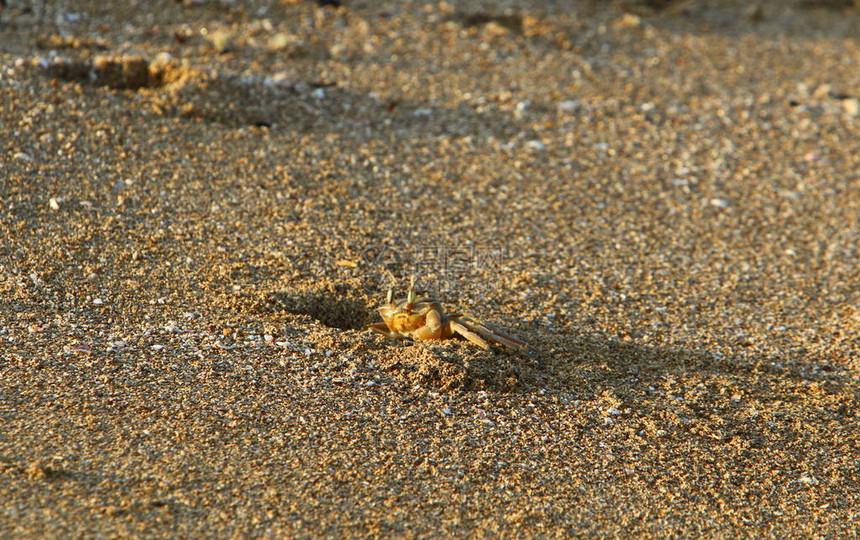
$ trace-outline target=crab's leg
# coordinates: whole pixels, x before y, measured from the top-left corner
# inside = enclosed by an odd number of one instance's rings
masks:
[[[373,323],[366,326],[366,328],[380,334],[392,339],[397,339],[401,340],[405,338],[401,335],[393,332],[389,329],[385,323]]]
[[[479,335],[471,330],[466,326],[452,319],[449,324],[452,330],[465,338],[471,342],[476,344],[484,349],[489,349],[489,344]]]
[[[518,350],[531,357],[535,351],[529,344],[521,340],[485,324],[468,316],[463,316],[458,318],[459,326],[464,326],[469,330],[478,334],[485,339]],[[452,328],[454,323],[452,322]]]

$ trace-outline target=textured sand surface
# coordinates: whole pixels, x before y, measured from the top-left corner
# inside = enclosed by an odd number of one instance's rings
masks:
[[[0,537],[176,536],[490,536],[661,535],[836,537],[857,533],[860,519],[860,8],[850,1],[383,2],[347,1],[338,9],[300,1],[5,1],[0,11]],[[484,351],[465,341],[402,343],[366,331],[394,278],[401,294],[411,275],[453,311],[470,313],[532,343],[541,351],[535,360],[500,347]]]

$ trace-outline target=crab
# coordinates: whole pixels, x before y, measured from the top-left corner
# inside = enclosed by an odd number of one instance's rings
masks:
[[[393,339],[410,339],[414,341],[453,339],[460,336],[486,350],[490,349],[490,343],[498,344],[518,351],[533,359],[536,350],[527,343],[489,326],[470,316],[458,313],[450,314],[445,313],[439,300],[416,295],[414,285],[410,285],[405,299],[393,300],[393,290],[388,290],[387,303],[379,307],[378,311],[384,322],[370,324],[366,328]]]

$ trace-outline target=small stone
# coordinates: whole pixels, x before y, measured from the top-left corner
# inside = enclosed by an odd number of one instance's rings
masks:
[[[855,117],[860,115],[860,99],[856,98],[850,98],[842,100],[842,107],[844,112],[850,116]]]
[[[813,91],[812,96],[815,99],[823,99],[827,98],[831,95],[832,91],[832,87],[829,83],[820,85]]]
[[[269,77],[265,78],[263,82],[265,86],[274,87],[288,88],[292,86],[291,78],[289,74],[285,72],[278,72]]]
[[[98,298],[96,298],[91,302],[95,305],[101,305],[104,303],[102,299]]]
[[[44,467],[40,461],[35,461],[27,467],[26,473],[28,478],[34,480],[45,479],[48,475],[48,471],[46,467]]]
[[[343,57],[348,50],[349,50],[347,45],[343,43],[336,43],[329,48],[329,52],[332,57],[335,58]]]
[[[708,201],[710,205],[723,209],[727,208],[731,205],[726,199],[718,198],[712,198]]]
[[[270,50],[282,50],[294,44],[298,41],[296,37],[290,34],[281,32],[274,35],[269,39],[267,45]]]
[[[614,20],[611,25],[614,29],[619,30],[629,29],[637,27],[641,25],[641,19],[638,15],[627,13],[619,18]]]
[[[557,109],[561,112],[566,113],[571,113],[576,111],[581,108],[581,102],[574,100],[569,100],[561,102],[557,105]]]
[[[311,92],[311,96],[316,99],[320,99],[320,100],[325,98],[325,90],[322,88],[317,88]]]
[[[205,38],[208,40],[218,53],[223,53],[228,51],[234,45],[234,33],[224,30],[216,30],[209,33]]]
[[[60,205],[59,201],[57,198],[53,197],[49,199],[49,205],[51,209],[55,211],[60,209]]]
[[[494,37],[498,37],[505,36],[510,33],[509,29],[495,21],[490,21],[485,24],[482,31],[483,37],[485,39],[490,39]]]
[[[91,346],[86,344],[76,344],[70,348],[70,351],[75,353],[82,354],[92,354],[93,350]]]
[[[815,485],[819,482],[814,477],[806,475],[804,475],[800,477],[799,481],[802,485],[809,486]]]
[[[33,159],[31,155],[25,152],[18,152],[13,155],[14,159],[21,161],[33,161]]]
[[[542,142],[538,140],[530,140],[525,143],[524,146],[527,149],[534,151],[543,151],[546,149],[546,145]]]

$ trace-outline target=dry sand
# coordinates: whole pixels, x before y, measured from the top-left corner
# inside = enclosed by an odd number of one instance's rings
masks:
[[[860,12],[850,1],[621,1],[617,2],[346,2],[342,9],[295,1],[6,1],[0,9],[0,537],[400,536],[825,536],[856,535],[860,522],[860,281],[860,115]],[[468,312],[531,342],[541,350],[536,360],[497,347],[487,353],[464,341],[401,344],[363,330],[389,287],[389,274],[440,296],[449,309]]]

